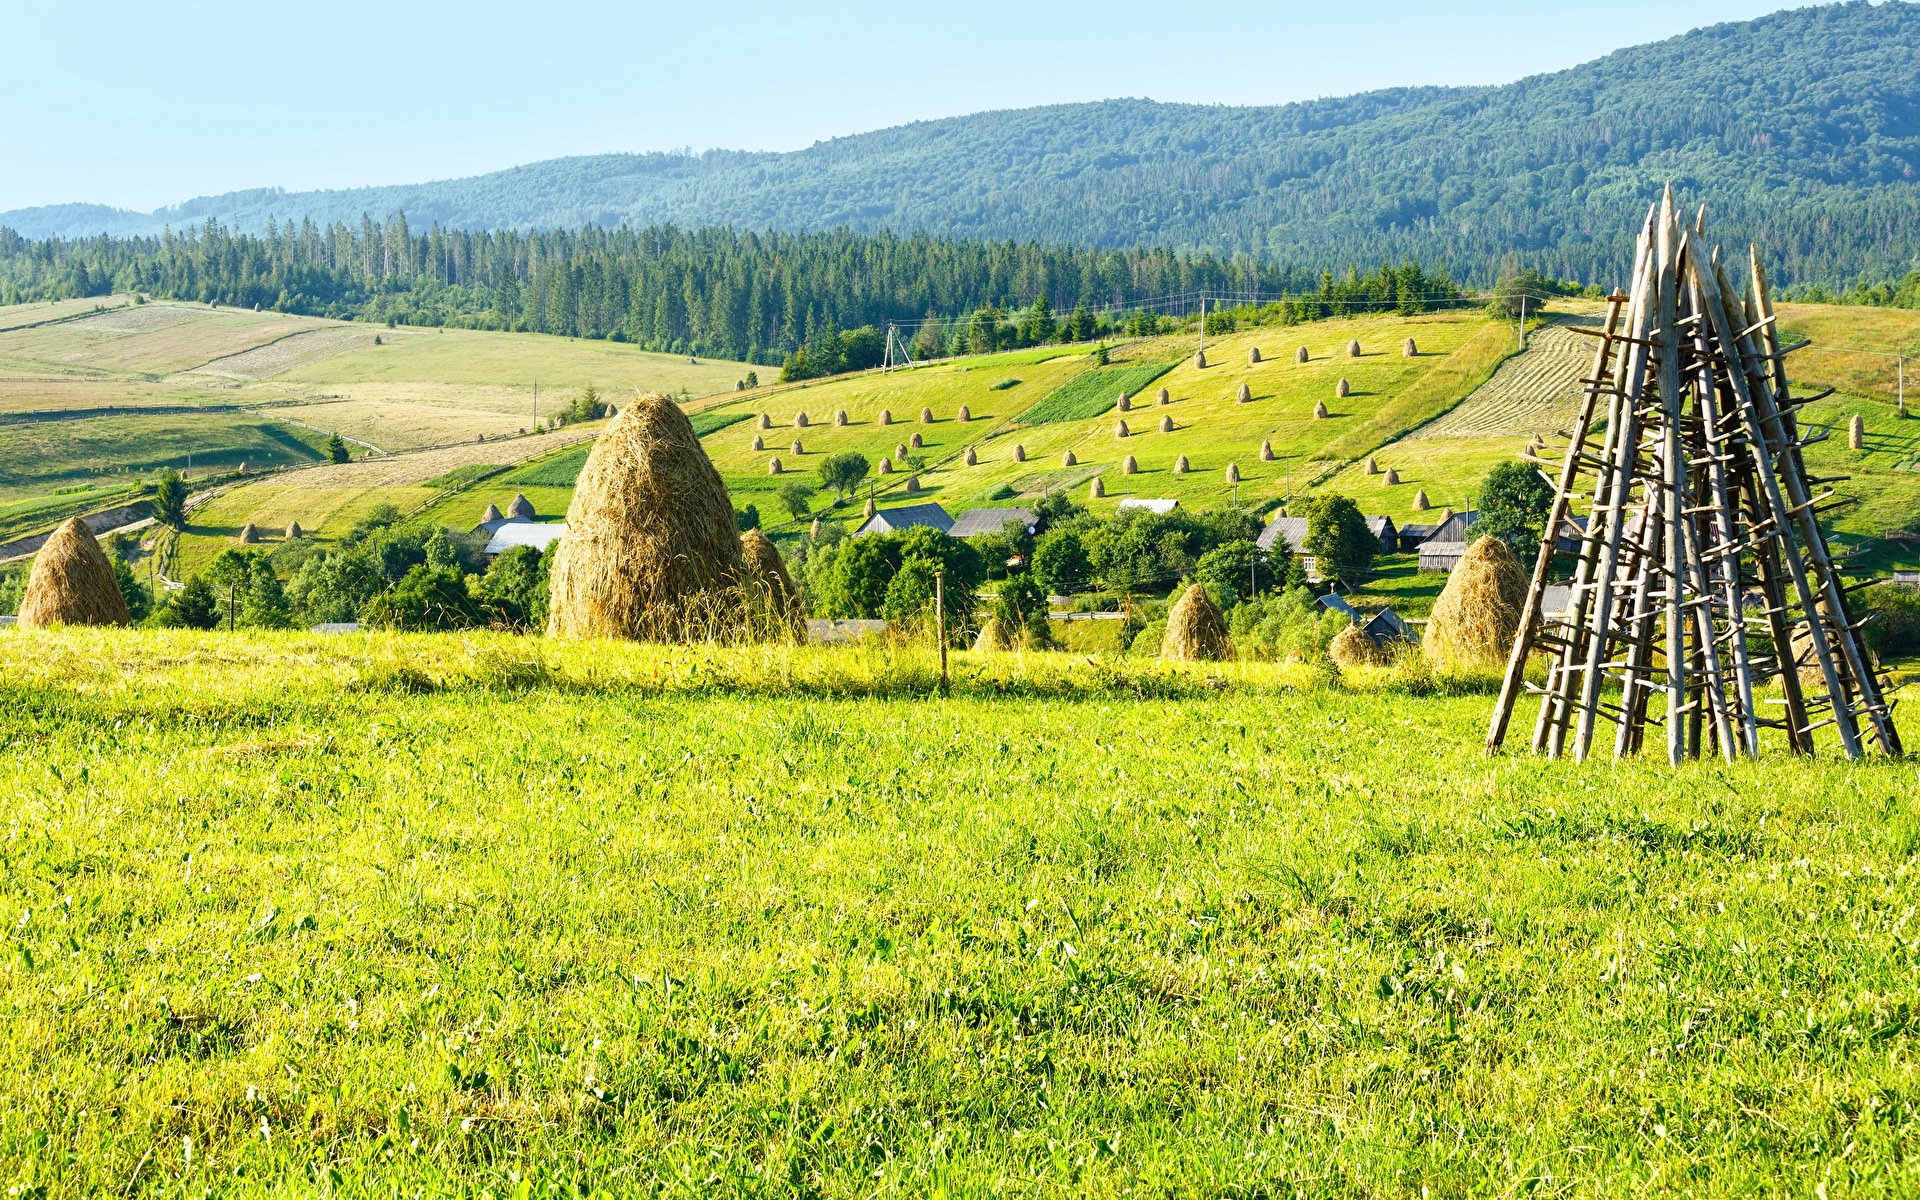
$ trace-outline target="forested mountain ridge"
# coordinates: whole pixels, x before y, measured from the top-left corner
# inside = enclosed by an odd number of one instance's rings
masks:
[[[557,160],[458,181],[294,195],[267,190],[204,199],[147,216],[78,205],[0,214],[0,222],[28,236],[145,232],[217,218],[245,229],[263,228],[269,216],[351,223],[404,210],[415,226],[528,229],[667,222],[806,232],[840,227],[1107,247],[1147,245],[1254,254],[1302,271],[1409,258],[1444,266],[1464,281],[1487,282],[1509,267],[1528,264],[1560,276],[1611,285],[1624,275],[1641,206],[1670,178],[1689,201],[1713,206],[1715,226],[1728,241],[1758,240],[1784,282],[1898,276],[1920,256],[1920,6],[1897,0],[1875,6],[1861,0],[1718,25],[1500,87],[1398,89],[1275,107],[1193,106],[1126,100],[974,114],[830,140],[798,152],[612,155]]]

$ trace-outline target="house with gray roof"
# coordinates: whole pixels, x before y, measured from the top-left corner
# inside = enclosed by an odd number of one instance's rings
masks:
[[[968,538],[1001,531],[1007,522],[1015,521],[1030,535],[1035,527],[1037,518],[1035,512],[1029,509],[1007,508],[981,508],[968,511],[955,520],[947,531],[950,536],[957,538]]]
[[[898,532],[918,526],[932,527],[943,533],[949,533],[956,522],[937,502],[877,510],[874,516],[865,520],[851,536],[856,538],[869,534],[884,534]]]

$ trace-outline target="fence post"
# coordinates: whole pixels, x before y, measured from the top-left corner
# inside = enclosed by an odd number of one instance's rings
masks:
[[[943,694],[947,691],[949,686],[947,641],[945,632],[944,609],[944,571],[935,571],[936,591],[936,635],[939,646],[940,666],[940,688]]]

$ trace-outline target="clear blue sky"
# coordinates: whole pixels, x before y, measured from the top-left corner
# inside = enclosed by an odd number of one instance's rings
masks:
[[[456,177],[564,155],[680,148],[794,149],[828,137],[986,109],[1125,96],[1226,104],[1278,103],[1404,84],[1492,84],[1570,66],[1620,47],[1775,10],[1779,0],[1613,0],[1605,5],[1528,0],[1314,3],[1002,3],[860,5],[758,0],[679,4],[475,3],[35,3],[7,0],[0,8],[6,46],[0,82],[0,209],[80,200],[146,210],[199,195],[250,187],[332,188]]]

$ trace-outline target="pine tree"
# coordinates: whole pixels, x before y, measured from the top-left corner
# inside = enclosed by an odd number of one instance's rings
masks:
[[[239,622],[249,628],[270,629],[282,629],[291,627],[292,621],[283,588],[270,564],[262,557],[253,567]]]
[[[330,462],[336,464],[344,464],[350,462],[350,456],[345,443],[337,431],[330,438],[326,446],[326,451]]]

